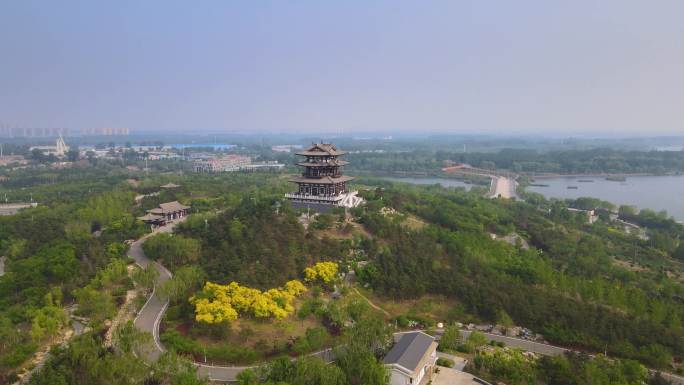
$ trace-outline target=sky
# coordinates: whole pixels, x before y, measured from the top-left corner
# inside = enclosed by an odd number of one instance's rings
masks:
[[[152,131],[198,133],[202,130],[240,132],[418,132],[508,134],[684,134],[684,0],[608,0],[338,1],[68,1],[7,0],[0,3],[0,127],[129,127],[133,132]]]

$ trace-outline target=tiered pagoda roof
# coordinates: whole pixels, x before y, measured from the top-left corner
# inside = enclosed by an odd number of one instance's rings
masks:
[[[333,144],[323,143],[319,143],[317,144],[313,144],[311,147],[304,151],[296,153],[298,155],[310,157],[321,156],[330,156],[334,157],[339,156],[346,154],[346,152],[337,149]]]

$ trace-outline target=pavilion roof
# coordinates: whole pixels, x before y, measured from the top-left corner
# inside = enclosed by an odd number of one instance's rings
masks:
[[[141,217],[138,217],[139,220],[146,221],[156,221],[165,219],[165,217],[163,216],[147,213],[147,214]]]
[[[308,156],[339,156],[347,153],[338,149],[332,144],[328,143],[318,143],[314,144],[306,150],[301,152],[298,152],[297,155]]]
[[[188,209],[190,209],[190,206],[186,206],[182,204],[177,201],[169,202],[159,204],[159,207],[148,211],[149,213],[154,214],[164,214],[176,212]]]
[[[181,186],[173,183],[167,183],[167,184],[160,186],[160,188],[169,189],[173,189]]]

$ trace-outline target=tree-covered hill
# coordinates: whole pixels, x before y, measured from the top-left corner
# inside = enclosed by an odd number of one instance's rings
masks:
[[[609,224],[601,222],[590,226],[584,225],[581,218],[560,207],[545,214],[530,204],[488,200],[462,191],[430,187],[392,186],[366,194],[370,202],[360,219],[376,237],[367,251],[370,262],[359,275],[378,293],[393,298],[417,297],[425,293],[444,294],[458,299],[468,314],[493,323],[505,311],[516,323],[542,332],[548,340],[563,345],[598,351],[606,349],[610,354],[639,359],[654,367],[667,367],[672,357],[680,361],[684,354],[684,302],[684,284],[663,274],[665,267],[681,273],[681,265],[653,243],[626,236],[606,236]],[[432,224],[419,231],[410,231],[375,209],[387,204],[398,210],[413,213]],[[640,258],[660,261],[653,269],[637,273],[614,264],[614,258],[633,260],[635,255]],[[534,247],[526,249],[492,239],[490,233],[504,235],[514,231],[524,235]],[[667,234],[675,243],[683,233],[679,232]]]

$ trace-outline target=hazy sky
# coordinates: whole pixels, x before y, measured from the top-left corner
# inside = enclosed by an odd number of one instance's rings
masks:
[[[54,127],[127,127],[137,130],[215,130],[304,132],[342,130],[346,132],[381,130],[504,133],[520,132],[569,133],[684,133],[684,1],[680,0],[586,0],[360,1],[90,1],[8,0],[0,3],[0,125]]]

